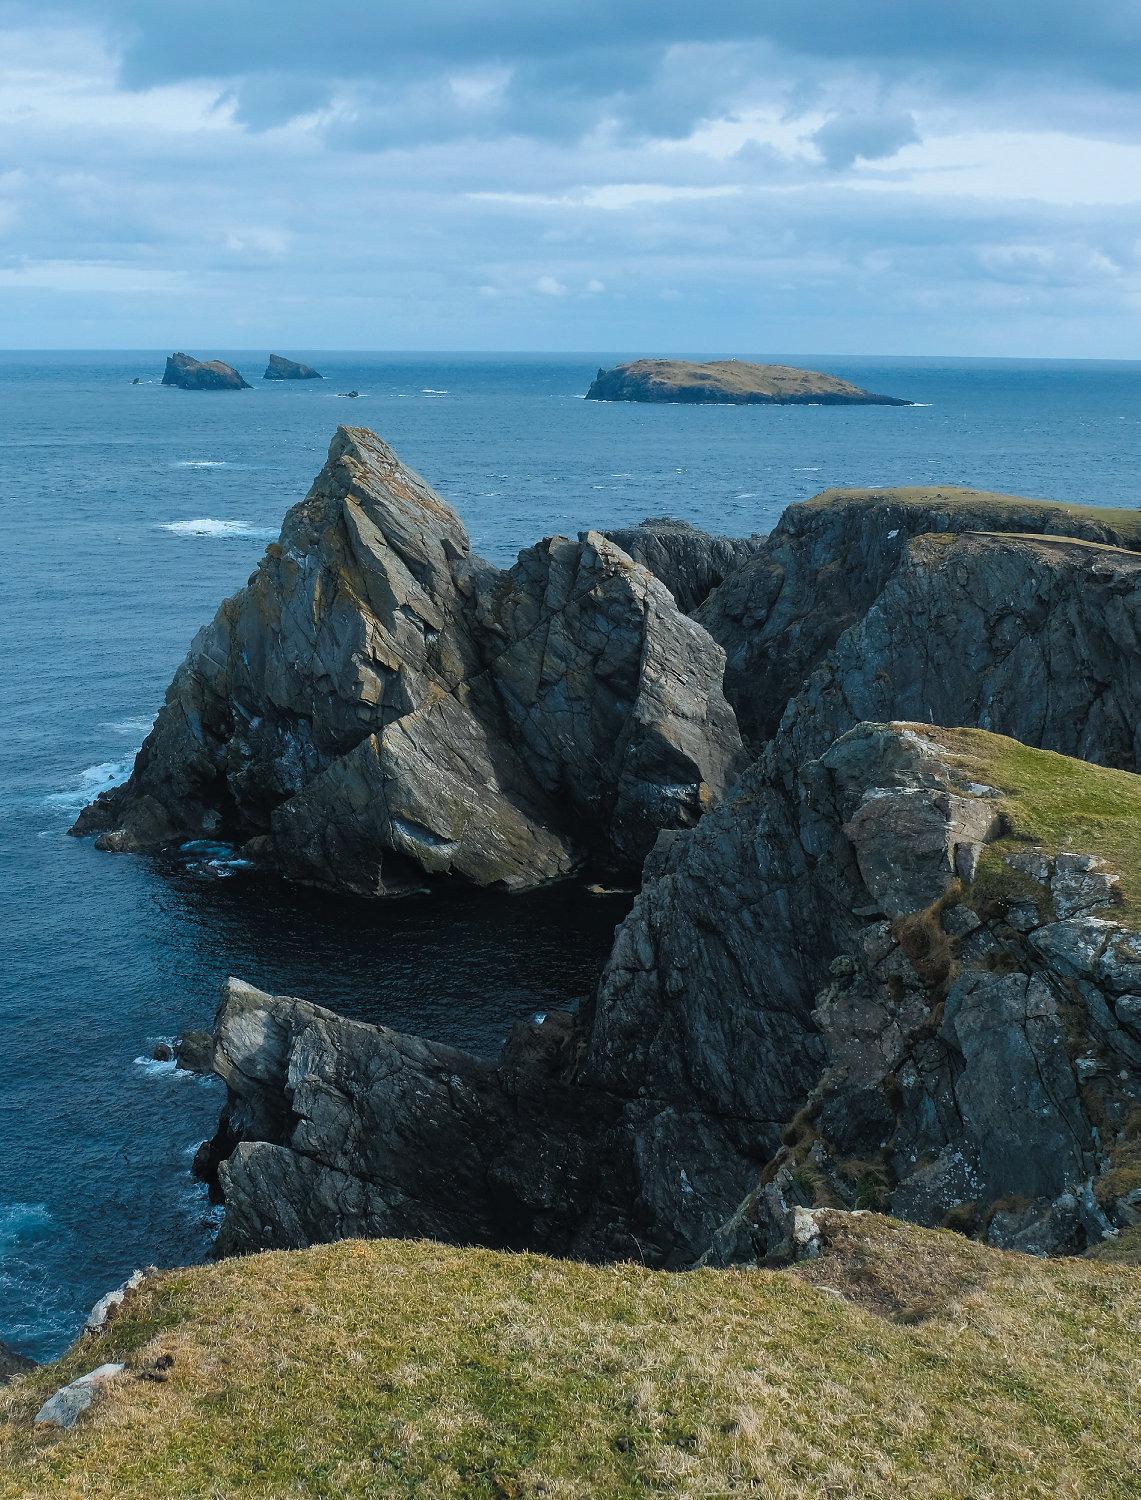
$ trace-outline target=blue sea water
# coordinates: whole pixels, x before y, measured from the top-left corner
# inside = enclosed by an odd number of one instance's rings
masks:
[[[91,1302],[141,1264],[179,1264],[208,1254],[214,1221],[188,1170],[194,1145],[211,1131],[221,1100],[218,1087],[149,1060],[156,1041],[208,1023],[225,974],[466,1046],[493,1049],[513,1020],[588,990],[624,905],[569,888],[508,901],[471,894],[378,906],[290,889],[233,868],[222,849],[198,848],[171,862],[99,854],[65,832],[83,802],[124,776],[193,633],[248,575],[286,509],[309,487],[338,421],[368,424],[461,511],[478,550],[500,564],[541,535],[670,514],[731,534],[768,530],[785,504],[827,486],[949,482],[1111,506],[1141,505],[1141,363],[795,359],[923,404],[910,408],[659,407],[586,403],[580,398],[602,357],[394,356],[290,351],[328,374],[323,383],[261,383],[262,356],[211,350],[240,367],[256,387],[244,393],[187,393],[160,387],[160,353],[0,354],[0,468],[5,632],[0,666],[0,1337],[42,1358],[69,1342]]]

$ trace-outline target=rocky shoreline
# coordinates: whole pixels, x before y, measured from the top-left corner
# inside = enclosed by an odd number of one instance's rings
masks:
[[[958,490],[832,492],[788,509],[770,537],[730,542],[671,521],[539,542],[503,571],[476,558],[456,514],[367,429],[339,428],[324,468],[245,588],[197,636],[127,783],[97,800],[74,826],[110,850],[147,851],[208,834],[240,843],[246,856],[289,878],[383,898],[458,879],[511,891],[574,875],[642,878],[595,993],[576,1011],[517,1028],[499,1061],[487,1061],[230,980],[218,1016],[213,1065],[229,1086],[223,1121],[196,1164],[226,1202],[220,1249],[290,1248],[351,1235],[414,1236],[676,1268],[762,1259],[779,1251],[795,1206],[871,1207],[1035,1253],[1072,1253],[1141,1224],[1141,894],[1136,832],[1141,823],[1141,531],[1132,515]]]
[[[641,359],[609,370],[600,368],[585,395],[588,400],[687,404],[911,406],[907,399],[870,392],[852,383],[825,373],[781,365],[751,363],[735,359],[707,362],[672,359]]]

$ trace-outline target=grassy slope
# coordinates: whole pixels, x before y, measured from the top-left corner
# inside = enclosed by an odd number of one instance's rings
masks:
[[[1112,913],[1121,920],[1139,922],[1141,912],[1141,776],[1096,765],[1048,751],[1029,748],[1014,739],[975,729],[938,727],[916,724],[908,727],[947,748],[953,765],[974,781],[995,787],[1008,794],[1000,805],[1010,833],[987,848],[980,874],[982,885],[1003,880],[1003,856],[1020,846],[1038,845],[1048,852],[1096,853],[1119,878],[1123,904]]]
[[[772,1500],[809,1496],[1024,1497],[1118,1500],[1134,1495],[1137,1422],[1134,1391],[1141,1372],[1141,1270],[1078,1260],[1041,1262],[869,1215],[835,1221],[837,1246],[802,1271],[745,1270],[668,1274],[626,1265],[602,1268],[416,1242],[348,1242],[303,1252],[271,1253],[153,1277],[100,1338],[0,1394],[0,1496],[186,1500],[190,1497],[460,1496],[531,1497],[758,1494]],[[125,1359],[129,1369],[72,1433],[34,1430],[28,1421],[47,1392],[102,1360]],[[144,1378],[168,1354],[164,1381]]]
[[[1064,511],[1083,521],[1112,527],[1130,548],[1141,549],[1141,509],[1112,508],[1035,499],[1002,493],[979,491],[957,486],[917,486],[879,489],[828,489],[807,501],[803,505],[820,508],[871,501],[920,506],[942,505],[961,511],[977,510],[984,526],[999,511],[1039,512],[1044,516]]]

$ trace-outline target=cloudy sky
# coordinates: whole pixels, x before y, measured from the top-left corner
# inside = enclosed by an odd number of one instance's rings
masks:
[[[0,347],[111,347],[579,350],[780,354],[870,353],[1141,357],[1141,0],[687,0],[92,0],[0,0]]]

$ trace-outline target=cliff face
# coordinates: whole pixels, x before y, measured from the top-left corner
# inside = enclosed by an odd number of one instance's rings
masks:
[[[224,1249],[290,1246],[348,1235],[415,1234],[673,1266],[764,1255],[791,1202],[863,1200],[931,1225],[968,1206],[974,1226],[996,1243],[1048,1250],[1075,1248],[1141,1216],[1126,1163],[1139,1089],[1141,946],[1135,919],[1136,870],[1123,875],[1107,861],[1006,834],[1036,807],[1038,778],[1053,779],[1041,806],[1103,807],[1105,847],[1141,813],[1138,778],[1013,746],[1030,781],[1011,793],[1010,742],[978,732],[968,744],[922,727],[861,725],[800,771],[793,782],[762,761],[693,832],[661,838],[593,1001],[574,1021],[558,1017],[518,1030],[499,1065],[340,1018],[306,1002],[269,997],[231,980],[218,1020],[217,1067],[231,1089],[224,1125],[201,1165],[218,1172],[226,1204]]]
[[[911,538],[926,533],[994,532],[1060,535],[1141,551],[1140,515],[949,488],[871,491],[826,491],[811,502],[790,505],[755,556],[725,579],[698,608],[695,616],[727,653],[726,690],[747,741],[760,746],[775,732],[788,702],[848,628],[864,617],[905,557]]]
[[[858,405],[911,405],[907,400],[868,392],[852,383],[827,374],[778,365],[764,365],[735,360],[701,363],[683,360],[644,359],[609,370],[600,369],[585,396],[591,400],[683,403]]]
[[[219,360],[201,361],[184,353],[176,353],[168,357],[162,381],[162,385],[175,386],[187,390],[233,390],[250,388],[249,383],[231,366]]]
[[[547,539],[503,574],[475,557],[457,515],[366,429],[340,428],[321,473],[248,583],[195,639],[129,781],[85,810],[73,832],[99,832],[102,848],[149,850],[206,834],[244,842],[250,856],[294,878],[371,895],[395,894],[423,885],[425,876],[453,873],[478,884],[521,888],[563,876],[588,857],[607,867],[637,865],[662,827],[687,826],[718,799],[739,763],[741,740],[720,688],[724,656],[654,577],[601,535]]]

